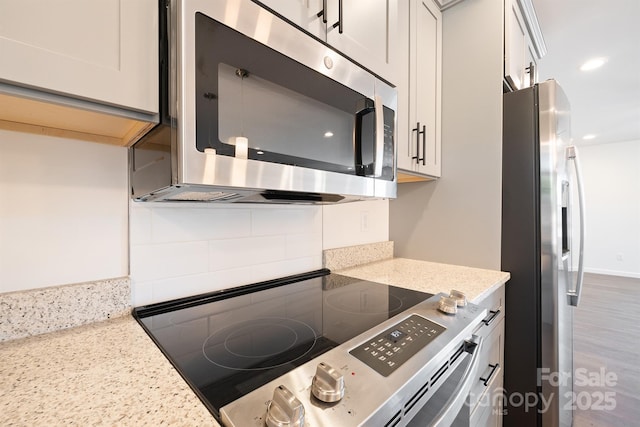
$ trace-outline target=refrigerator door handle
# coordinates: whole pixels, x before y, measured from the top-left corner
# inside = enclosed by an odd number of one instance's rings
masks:
[[[572,161],[574,165],[578,193],[579,215],[579,230],[580,236],[578,269],[575,289],[567,291],[570,305],[577,306],[579,303],[584,277],[584,250],[585,228],[585,207],[584,194],[582,182],[581,169],[579,161],[577,147],[568,145],[566,153],[568,161]]]

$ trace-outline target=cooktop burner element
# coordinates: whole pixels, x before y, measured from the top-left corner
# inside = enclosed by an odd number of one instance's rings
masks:
[[[327,269],[204,295],[135,308],[134,315],[139,322],[219,421],[222,407],[381,323],[430,297],[430,294],[332,274]]]
[[[278,317],[263,317],[255,319],[232,324],[215,332],[204,340],[202,350],[205,358],[215,365],[232,370],[239,370],[250,371],[265,370],[293,362],[309,353],[315,345],[318,338],[313,328],[306,323],[293,319]],[[285,360],[277,360],[279,355],[286,355]]]

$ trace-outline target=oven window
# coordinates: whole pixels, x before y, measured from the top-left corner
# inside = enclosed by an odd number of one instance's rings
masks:
[[[196,149],[214,148],[217,154],[356,175],[368,175],[374,162],[375,126],[375,114],[372,100],[313,70],[197,12],[196,17]],[[384,163],[393,162],[393,156]]]

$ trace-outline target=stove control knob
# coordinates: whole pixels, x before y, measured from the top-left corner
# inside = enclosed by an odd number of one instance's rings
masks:
[[[281,385],[274,390],[273,398],[268,405],[265,421],[268,427],[304,427],[305,410],[303,405],[285,386]]]
[[[312,381],[312,394],[318,399],[324,402],[329,403],[337,402],[343,398],[345,390],[344,383],[344,378],[341,373],[326,363],[320,362],[317,367],[316,373]]]
[[[456,314],[457,312],[457,304],[456,300],[450,297],[444,296],[442,296],[438,304],[438,309],[442,312],[446,313],[447,314]]]
[[[467,304],[467,300],[466,295],[462,292],[455,290],[451,290],[449,296],[451,298],[455,300],[456,302],[458,307],[465,307]]]

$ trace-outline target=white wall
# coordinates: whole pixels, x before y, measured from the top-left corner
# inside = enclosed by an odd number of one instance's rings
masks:
[[[640,278],[640,140],[596,145],[579,146],[579,151],[583,174],[586,208],[585,270],[591,272]],[[577,224],[576,218],[573,225]]]
[[[502,95],[503,35],[503,2],[494,0],[474,0],[460,3],[443,13],[442,165],[442,178],[434,182],[399,184],[399,198],[390,202],[390,239],[394,241],[396,256],[500,270],[501,208]]]
[[[323,206],[323,249],[330,249],[385,241],[389,241],[389,200],[376,200]]]
[[[127,191],[127,152],[125,148],[0,130],[0,293],[125,276],[128,274],[127,231],[128,196]]]

